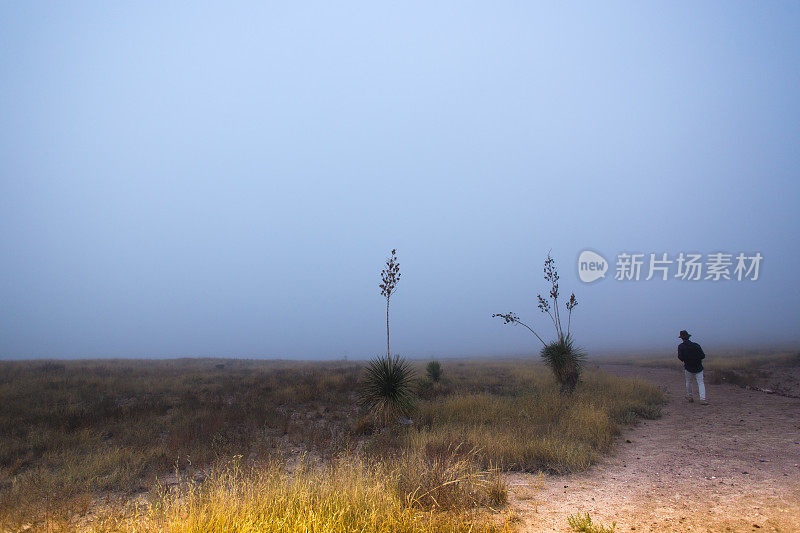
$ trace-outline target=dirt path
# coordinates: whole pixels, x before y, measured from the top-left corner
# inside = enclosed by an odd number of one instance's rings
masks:
[[[566,516],[589,512],[595,523],[617,524],[615,531],[773,531],[800,532],[800,400],[727,385],[707,386],[709,406],[685,402],[682,370],[676,369],[646,368],[628,365],[603,365],[603,369],[623,377],[640,377],[663,387],[670,398],[660,419],[644,422],[624,432],[612,455],[585,473],[575,475],[546,477],[543,488],[537,490],[530,488],[538,482],[535,475],[515,474],[509,477],[512,507],[523,519],[521,531],[570,531]]]

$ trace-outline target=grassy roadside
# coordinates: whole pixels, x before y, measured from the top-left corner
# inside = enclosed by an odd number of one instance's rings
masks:
[[[0,518],[0,523],[12,528],[31,522],[42,528],[74,528],[76,517],[97,506],[97,495],[119,495],[119,501],[150,491],[150,507],[133,512],[128,505],[111,505],[112,511],[92,522],[91,528],[190,531],[180,524],[230,515],[240,516],[242,524],[266,523],[265,494],[283,494],[285,507],[275,507],[273,516],[285,515],[285,509],[299,509],[325,527],[314,531],[376,530],[368,520],[391,517],[399,531],[418,531],[416,524],[427,523],[427,530],[452,531],[500,527],[486,512],[503,504],[505,490],[496,469],[560,472],[584,469],[609,449],[620,425],[658,414],[663,397],[656,387],[590,369],[573,396],[560,395],[549,371],[536,361],[514,360],[445,361],[442,382],[419,381],[420,403],[412,426],[387,430],[372,429],[354,403],[361,366],[356,363],[304,363],[259,361],[180,360],[176,361],[93,361],[0,363]],[[173,491],[155,493],[156,479],[177,470],[189,478],[201,471],[203,481],[182,488],[177,500]],[[282,531],[308,531],[309,523],[299,521]],[[286,468],[303,454],[309,467]],[[229,522],[219,522],[219,529],[231,530]]]

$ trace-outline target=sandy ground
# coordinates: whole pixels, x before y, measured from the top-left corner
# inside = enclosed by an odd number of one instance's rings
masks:
[[[623,377],[640,377],[661,386],[668,394],[669,400],[660,419],[644,422],[623,432],[612,454],[587,472],[566,476],[546,476],[543,487],[535,488],[540,478],[527,474],[514,474],[509,477],[512,509],[522,518],[520,531],[571,531],[567,523],[567,515],[589,512],[594,522],[609,525],[616,521],[616,531],[773,531],[800,532],[800,400],[729,385],[706,385],[710,406],[685,401],[682,369],[647,368],[628,365],[602,365],[603,369]]]

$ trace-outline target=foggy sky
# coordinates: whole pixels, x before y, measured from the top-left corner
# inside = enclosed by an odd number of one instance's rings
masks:
[[[0,357],[257,356],[292,358],[367,357],[385,351],[385,303],[378,290],[379,272],[390,249],[397,248],[403,278],[391,303],[392,352],[414,357],[528,353],[539,349],[532,334],[489,317],[494,312],[515,311],[546,338],[553,335],[549,319],[536,308],[536,293],[547,293],[541,266],[549,249],[561,271],[561,292],[578,296],[571,332],[588,352],[615,349],[674,349],[679,329],[688,329],[703,346],[798,342],[800,102],[800,5],[795,2],[703,2],[544,4],[511,2],[378,2],[96,3],[7,2],[0,5]],[[618,252],[763,254],[758,281],[614,281],[614,264],[604,279],[588,285],[578,280],[576,258],[583,249],[595,250],[613,263]]]

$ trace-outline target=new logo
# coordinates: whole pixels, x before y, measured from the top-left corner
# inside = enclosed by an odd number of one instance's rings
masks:
[[[590,283],[605,277],[605,274],[608,269],[608,262],[600,255],[590,250],[583,250],[578,257],[578,274],[581,281],[586,283]]]

